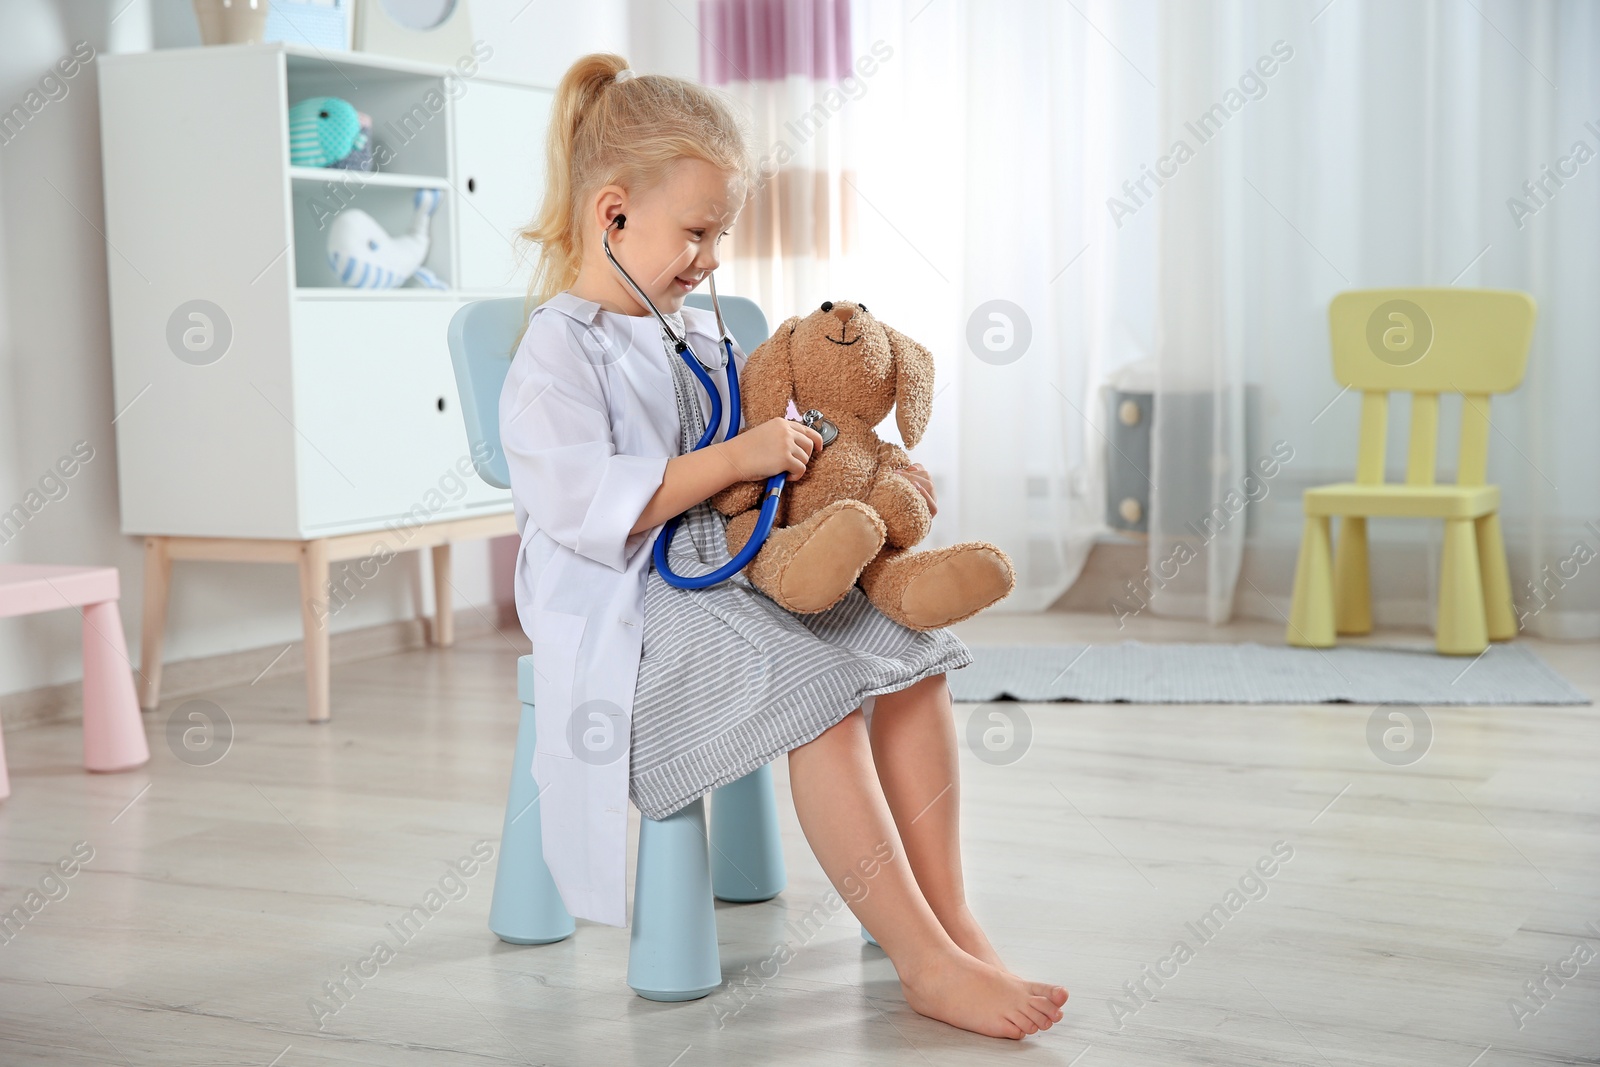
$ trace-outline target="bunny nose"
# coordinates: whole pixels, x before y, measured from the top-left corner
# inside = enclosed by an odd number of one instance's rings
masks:
[[[842,323],[848,323],[854,315],[855,311],[854,307],[845,304],[835,303],[831,309],[831,314],[835,317]]]

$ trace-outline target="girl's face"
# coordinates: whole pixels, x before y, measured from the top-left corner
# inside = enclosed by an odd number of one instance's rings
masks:
[[[689,158],[676,162],[661,181],[633,196],[617,185],[602,189],[598,204],[602,225],[623,213],[626,217],[625,227],[610,230],[610,244],[616,259],[664,314],[679,311],[687,294],[697,288],[719,264],[718,244],[731,226],[742,203],[742,189],[736,176],[702,160]],[[639,305],[632,292],[607,264],[606,269],[615,280],[623,305],[637,307],[637,314],[649,314],[649,309]]]

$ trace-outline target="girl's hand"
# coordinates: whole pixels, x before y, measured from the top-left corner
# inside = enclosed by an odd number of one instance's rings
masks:
[[[907,478],[922,493],[929,507],[930,515],[937,515],[937,509],[933,487],[930,475],[922,464],[918,463],[902,468],[897,468],[896,472]]]
[[[809,459],[823,448],[822,436],[815,430],[799,422],[780,417],[775,417],[754,427],[747,428],[722,446],[736,469],[740,481],[756,481],[781,473],[787,473],[792,481],[804,477]]]

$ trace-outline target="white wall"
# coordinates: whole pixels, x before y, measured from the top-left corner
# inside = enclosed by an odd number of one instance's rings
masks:
[[[29,499],[43,503],[16,537],[0,545],[0,563],[41,562],[116,565],[123,578],[122,614],[131,652],[137,658],[142,581],[142,543],[120,533],[112,397],[95,64],[90,61],[0,149],[0,512]],[[6,0],[0,4],[0,112],[22,102],[47,71],[82,39],[100,53],[198,44],[191,3],[183,0]],[[301,635],[296,576],[288,566],[176,563],[165,652],[168,662],[294,642]],[[535,0],[529,6],[480,0],[472,5],[475,35],[495,48],[486,72],[553,85],[573,58],[595,49],[628,52],[629,0]],[[59,613],[0,621],[0,696],[81,677],[78,614]],[[334,633],[411,617],[430,604],[423,563],[390,566],[331,622]],[[466,604],[493,603],[487,547],[476,543],[458,550],[453,580]],[[54,480],[51,470],[82,440],[94,454],[70,479]],[[204,169],[207,147],[196,144],[192,161],[174,163]]]
[[[624,53],[633,68],[643,73],[666,74],[695,80],[699,79],[701,39],[698,24],[698,3],[687,0],[629,0],[630,51]]]

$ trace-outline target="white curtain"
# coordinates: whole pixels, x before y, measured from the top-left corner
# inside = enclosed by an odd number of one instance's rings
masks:
[[[1148,161],[1106,200],[1128,229],[1147,226],[1157,234],[1156,341],[1151,378],[1153,397],[1148,574],[1139,591],[1156,612],[1201,617],[1217,623],[1228,617],[1243,555],[1246,495],[1241,486],[1246,461],[1244,353],[1241,346],[1244,294],[1236,279],[1240,270],[1245,164],[1239,128],[1284,72],[1270,52],[1257,70],[1235,11],[1200,2],[1161,5],[1156,26],[1160,61],[1153,74],[1159,105]],[[1246,92],[1235,83],[1241,69],[1250,71]]]
[[[1371,286],[1450,285],[1527,289],[1541,313],[1526,384],[1494,404],[1490,478],[1500,484],[1518,608],[1530,633],[1600,637],[1600,421],[1592,414],[1600,393],[1600,51],[1600,13],[1583,0],[1331,0],[1285,3],[1266,0],[859,0],[847,8],[850,64],[872,57],[809,145],[810,166],[841,199],[828,217],[828,257],[782,264],[783,280],[738,274],[772,315],[804,310],[820,298],[855,298],[935,351],[940,393],[918,459],[932,470],[940,504],[931,542],[991,539],[1014,557],[1019,589],[998,610],[1041,610],[1068,588],[1105,523],[1106,381],[1132,374],[1155,392],[1147,570],[1136,578],[1153,611],[1224,621],[1236,611],[1275,620],[1288,608],[1304,487],[1352,476],[1359,400],[1339,392],[1331,373],[1325,309],[1338,290]],[[1431,625],[1440,531],[1426,522],[1372,524],[1377,623]],[[769,132],[814,107],[825,87],[814,80],[768,96]],[[1439,478],[1453,479],[1458,406],[1444,404]],[[1406,402],[1391,406],[1391,478],[1402,475]]]
[[[725,291],[754,299],[774,324],[791,315],[807,312],[832,295],[833,266],[849,253],[854,235],[849,216],[851,174],[848,168],[849,129],[857,117],[851,105],[865,86],[851,51],[851,0],[700,0],[699,10],[701,80],[731,94],[749,118],[761,165],[758,183],[723,248]]]
[[[1076,578],[1103,520],[1104,415],[1098,389],[1108,374],[1152,351],[1151,236],[1120,233],[1104,206],[1104,189],[1137,167],[1157,109],[1139,69],[1154,70],[1154,4],[1033,0],[974,4],[953,0],[861,4],[855,15],[854,51],[890,52],[857,101],[853,152],[860,246],[839,268],[840,285],[869,304],[879,317],[918,338],[935,352],[939,389],[928,434],[914,456],[933,473],[940,508],[930,540],[937,545],[982,538],[1006,549],[1017,568],[1017,591],[995,611],[1036,611],[1050,606]],[[1101,32],[1131,42],[1129,56],[1107,47]]]
[[[1197,535],[1204,515],[1223,527],[1153,600],[1155,610],[1224,620],[1236,609],[1271,619],[1287,611],[1304,487],[1352,477],[1359,399],[1340,392],[1330,373],[1326,308],[1342,289],[1413,285],[1513,288],[1533,292],[1541,309],[1527,379],[1519,391],[1493,403],[1490,478],[1501,486],[1518,609],[1528,633],[1600,637],[1600,580],[1585,562],[1600,554],[1600,482],[1594,471],[1600,436],[1592,411],[1600,393],[1600,303],[1600,84],[1600,11],[1583,2],[1389,3],[1378,0],[1321,0],[1303,5],[1213,0],[1160,7],[1160,153],[1182,138],[1197,150],[1155,197],[1160,261],[1151,571]],[[1437,523],[1373,523],[1375,612],[1378,624],[1432,625],[1439,563]],[[1440,431],[1440,481],[1453,480],[1460,405],[1446,400]],[[1388,478],[1403,479],[1408,403],[1392,404]],[[1260,499],[1230,522],[1229,494]]]

